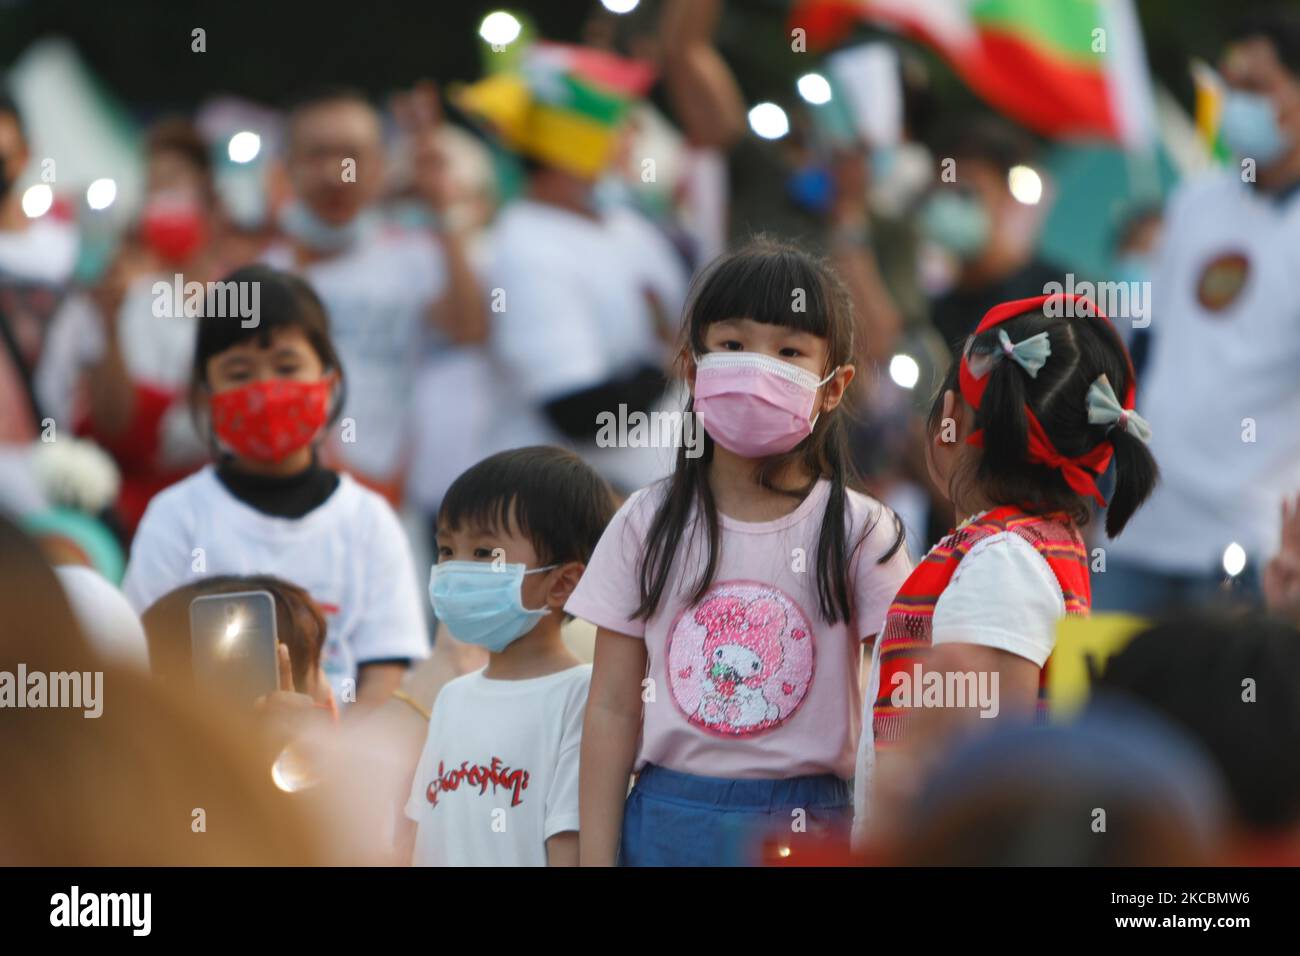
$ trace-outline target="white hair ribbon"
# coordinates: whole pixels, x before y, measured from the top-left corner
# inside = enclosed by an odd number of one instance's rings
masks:
[[[1001,344],[1003,354],[1010,358],[1023,368],[1032,378],[1036,378],[1038,372],[1045,364],[1051,353],[1048,331],[1041,332],[1013,344],[1005,330],[998,329],[998,339]]]
[[[1122,408],[1107,377],[1103,374],[1096,379],[1089,388],[1086,399],[1089,424],[1111,425],[1122,429],[1145,443],[1149,443],[1151,436],[1151,430],[1148,422],[1133,409]]]

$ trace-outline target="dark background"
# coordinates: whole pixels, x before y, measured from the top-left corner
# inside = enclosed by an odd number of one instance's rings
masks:
[[[502,9],[525,12],[548,39],[578,41],[589,14],[602,9],[596,0],[518,0],[495,3],[478,0],[323,0],[313,3],[293,0],[0,0],[0,72],[7,68],[29,43],[45,35],[63,35],[74,42],[92,70],[142,119],[170,110],[191,108],[209,95],[225,92],[280,106],[298,89],[342,81],[379,94],[427,75],[441,81],[472,79],[480,74],[478,24],[487,11]],[[785,22],[792,0],[729,0],[718,41],[750,101],[792,98],[794,78],[812,65],[809,56],[791,53]],[[1191,55],[1215,59],[1229,23],[1244,10],[1277,0],[1138,0],[1149,57],[1154,73],[1187,105],[1192,100],[1186,62]],[[943,101],[966,96],[946,69],[932,71]],[[654,19],[657,0],[642,0],[641,7],[621,24],[625,28]],[[191,29],[207,29],[207,53],[191,53]]]

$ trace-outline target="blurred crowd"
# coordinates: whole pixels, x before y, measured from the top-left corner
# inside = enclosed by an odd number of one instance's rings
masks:
[[[815,254],[843,280],[853,311],[848,440],[863,489],[898,515],[913,562],[956,524],[953,506],[926,459],[929,395],[990,308],[1089,281],[1127,283],[1134,308],[1110,316],[1131,354],[1160,484],[1117,539],[1087,527],[1094,614],[1135,614],[1134,636],[1095,674],[1089,704],[1070,721],[963,736],[943,731],[891,780],[879,830],[852,850],[843,831],[792,844],[783,830],[721,862],[919,864],[1296,864],[1300,855],[1300,315],[1289,288],[1300,231],[1300,15],[1292,9],[1245,20],[1222,47],[1223,139],[1254,164],[1248,181],[1235,161],[1185,179],[1167,196],[1134,196],[1114,214],[1103,276],[1043,253],[1040,233],[1057,197],[1041,139],[991,110],[945,112],[914,53],[891,47],[900,131],[888,146],[829,131],[811,108],[793,114],[781,139],[764,140],[715,38],[722,0],[666,0],[633,31],[598,16],[577,43],[531,41],[478,81],[443,89],[427,81],[376,100],[349,85],[303,91],[245,131],[177,114],[140,129],[142,197],[98,262],[87,256],[108,215],[59,190],[39,209],[44,155],[19,102],[0,96],[0,671],[103,672],[108,704],[94,721],[71,709],[0,712],[0,862],[24,864],[410,863],[401,819],[435,702],[448,682],[483,667],[492,648],[454,636],[421,596],[424,571],[451,552],[439,534],[457,477],[496,453],[535,445],[567,448],[609,486],[615,503],[674,472],[672,444],[609,440],[608,421],[684,408],[682,317],[703,270],[721,254],[763,232]],[[190,605],[196,596],[270,591],[282,644],[277,689],[252,710],[213,706],[191,677]],[[270,387],[257,400],[297,404],[263,434],[239,428],[257,409],[209,402],[224,389],[283,380],[305,386],[284,397]],[[238,135],[258,140],[255,213],[235,209],[219,175]],[[594,627],[564,619],[563,642],[576,661],[592,661]],[[287,451],[266,469],[231,466],[263,440]],[[1105,841],[1077,826],[1105,806]],[[306,448],[288,433],[314,421],[322,440]],[[307,557],[286,564],[276,550],[295,535]],[[214,283],[232,310],[213,326]]]

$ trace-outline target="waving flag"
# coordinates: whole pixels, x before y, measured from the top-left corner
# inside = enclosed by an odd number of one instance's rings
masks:
[[[1131,0],[803,0],[795,9],[789,25],[804,28],[813,47],[835,43],[858,21],[893,28],[936,49],[977,94],[1001,111],[1039,133],[1053,137],[1101,137],[1132,147],[1149,145],[1154,135],[1154,111],[1140,28]]]

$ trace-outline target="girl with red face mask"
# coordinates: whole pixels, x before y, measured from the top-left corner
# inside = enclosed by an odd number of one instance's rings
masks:
[[[195,417],[210,443],[215,462],[155,496],[138,527],[123,588],[138,611],[167,592],[198,577],[225,574],[274,574],[305,589],[330,619],[322,663],[340,704],[382,701],[393,691],[410,661],[428,654],[428,641],[411,552],[395,514],[383,498],[318,462],[317,448],[343,405],[344,374],[330,336],[324,306],[306,282],[265,266],[249,266],[223,278],[224,296],[208,296],[207,305],[241,303],[238,310],[210,308],[199,318],[190,391]],[[365,441],[344,419],[342,440]]]

